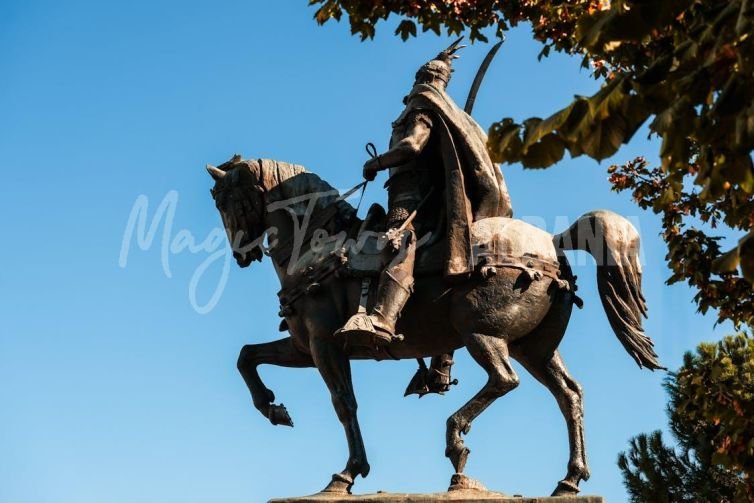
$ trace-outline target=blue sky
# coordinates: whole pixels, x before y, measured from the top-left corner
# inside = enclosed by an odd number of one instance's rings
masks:
[[[146,251],[131,242],[127,260],[119,262],[126,224],[135,201],[145,196],[151,215],[168,193],[177,199],[168,240],[184,230],[201,242],[221,224],[208,191],[212,184],[202,166],[221,163],[235,153],[301,163],[344,190],[358,182],[368,140],[382,150],[417,67],[447,45],[448,39],[425,34],[404,44],[384,26],[374,41],[363,43],[349,35],[346,23],[317,27],[305,2],[217,1],[106,2],[33,0],[0,4],[0,162],[2,171],[0,276],[0,501],[12,503],[195,502],[262,502],[272,497],[307,494],[320,490],[345,460],[347,444],[317,371],[262,367],[262,378],[291,411],[296,428],[271,427],[254,409],[234,364],[242,344],[277,339],[277,282],[269,262],[243,270],[233,267],[217,303],[200,315],[221,278],[220,263],[212,263],[193,290],[192,277],[209,255],[205,250],[168,254],[170,277],[161,256],[162,228]],[[684,351],[732,329],[695,314],[691,290],[681,284],[669,288],[658,219],[608,189],[606,166],[644,154],[655,163],[658,147],[643,130],[613,158],[600,164],[586,158],[566,159],[553,169],[533,172],[516,165],[503,166],[516,214],[555,232],[591,208],[608,208],[632,218],[643,238],[644,288],[651,312],[645,326],[666,366],[678,367]],[[617,502],[627,499],[615,461],[631,436],[665,426],[663,374],[639,370],[614,337],[597,298],[592,259],[576,256],[584,309],[575,312],[561,348],[565,361],[586,390],[585,421],[592,480],[582,484],[583,491]],[[453,469],[443,455],[445,419],[481,387],[486,375],[461,351],[453,373],[461,382],[447,396],[405,399],[401,395],[416,366],[413,361],[353,364],[360,418],[373,472],[355,491],[444,491]],[[553,397],[517,365],[522,384],[479,417],[466,441],[472,451],[466,473],[509,494],[546,495],[565,473],[568,452],[565,426]],[[598,86],[576,60],[557,55],[537,63],[538,49],[525,28],[513,31],[490,69],[477,100],[474,116],[485,127],[506,115],[519,119],[554,112],[575,94],[591,94]],[[449,90],[462,103],[487,47],[477,45],[464,50]],[[365,203],[387,199],[378,182],[369,186]]]

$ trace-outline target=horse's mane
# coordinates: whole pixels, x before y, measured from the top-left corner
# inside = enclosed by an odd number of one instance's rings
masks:
[[[302,165],[267,159],[232,161],[218,167],[227,171],[232,168],[248,169],[255,183],[259,186],[268,194],[267,203],[291,201],[286,207],[299,216],[303,216],[310,204],[312,198],[316,197],[315,212],[336,204],[337,213],[345,222],[353,219],[356,213],[354,208],[344,200],[339,200],[339,192],[327,182],[314,173],[308,171]]]

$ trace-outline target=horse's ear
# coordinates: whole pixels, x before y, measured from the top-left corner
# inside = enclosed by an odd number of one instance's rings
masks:
[[[226,172],[223,171],[212,165],[208,164],[207,163],[206,168],[207,170],[210,175],[215,181],[219,181],[225,177],[226,173]]]
[[[231,162],[236,163],[240,162],[242,160],[242,156],[239,154],[234,154],[234,156],[232,158]]]

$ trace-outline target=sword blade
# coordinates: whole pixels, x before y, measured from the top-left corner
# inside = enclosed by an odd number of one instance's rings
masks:
[[[488,68],[491,62],[504,41],[505,40],[501,40],[492,47],[483,61],[476,75],[471,87],[464,109],[467,114],[471,115],[478,91]]]

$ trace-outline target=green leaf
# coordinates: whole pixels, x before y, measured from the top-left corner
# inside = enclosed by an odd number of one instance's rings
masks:
[[[583,134],[584,128],[588,128],[590,119],[589,114],[589,104],[587,98],[577,96],[573,102],[566,108],[569,112],[565,121],[556,128],[559,134],[569,146],[572,156],[580,155],[584,150],[579,148],[579,154],[574,154],[573,150],[574,144],[578,143]]]
[[[537,118],[533,118],[527,119],[524,123],[525,127],[524,144],[524,148],[528,148],[529,146],[538,142],[543,137],[551,133],[560,129],[568,120],[574,109],[574,104],[572,104],[544,120]]]
[[[580,145],[584,152],[591,157],[597,160],[602,160],[614,154],[627,136],[628,127],[626,122],[619,114],[595,124],[582,140]]]
[[[505,162],[509,163],[518,162],[520,158],[523,144],[519,136],[520,130],[520,125],[515,123],[512,119],[506,118],[491,127],[488,138],[488,150],[494,162]]]
[[[395,34],[400,36],[403,41],[405,41],[412,36],[416,37],[417,33],[417,29],[416,25],[413,21],[407,20],[403,20],[398,26],[395,31]]]
[[[543,168],[551,166],[563,158],[565,148],[565,144],[556,134],[552,133],[543,137],[536,143],[526,148],[521,160],[524,167],[531,168]]]

